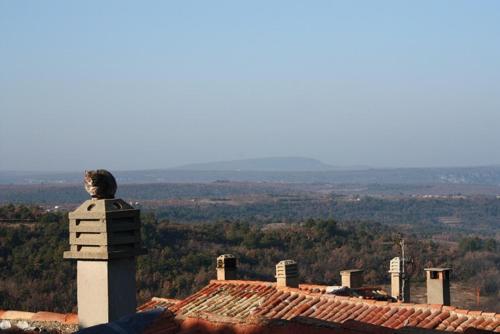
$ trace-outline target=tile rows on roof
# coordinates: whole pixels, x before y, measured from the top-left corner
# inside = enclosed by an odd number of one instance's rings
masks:
[[[434,329],[446,331],[462,332],[468,328],[475,328],[500,332],[500,317],[493,313],[485,313],[463,310],[458,310],[453,307],[444,307],[440,305],[394,303],[383,301],[366,300],[358,298],[329,295],[321,292],[310,292],[320,288],[309,289],[279,288],[273,283],[249,281],[213,281],[202,290],[169,308],[179,317],[196,317],[205,314],[221,317],[229,317],[244,323],[248,317],[261,317],[265,319],[281,319],[290,320],[297,317],[306,317],[334,323],[343,323],[349,320],[396,329],[404,327],[414,327],[426,329]]]
[[[163,298],[153,297],[151,300],[142,305],[137,308],[137,311],[141,312],[157,308],[163,308],[168,309],[176,304],[181,301],[176,299]]]
[[[24,320],[37,321],[44,322],[42,321],[51,322],[58,322],[63,324],[74,325],[78,325],[78,315],[71,313],[65,314],[50,312],[36,312],[36,313],[20,311],[6,310],[0,310],[0,319],[5,320]]]

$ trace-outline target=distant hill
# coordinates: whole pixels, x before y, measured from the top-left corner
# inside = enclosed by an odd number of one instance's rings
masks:
[[[270,158],[187,165],[173,169],[121,171],[111,170],[120,185],[130,183],[142,183],[185,182],[192,183],[221,181],[250,182],[308,183],[354,184],[435,184],[474,185],[500,186],[500,166],[472,167],[418,168],[346,169],[336,168],[313,159],[297,158]],[[0,171],[0,184],[64,184],[71,183],[82,184],[83,172],[30,172]]]
[[[315,159],[300,157],[270,157],[268,158],[262,158],[224,161],[190,164],[181,166],[173,169],[181,170],[202,171],[270,171],[293,172],[302,172],[329,171],[337,169],[332,166]]]

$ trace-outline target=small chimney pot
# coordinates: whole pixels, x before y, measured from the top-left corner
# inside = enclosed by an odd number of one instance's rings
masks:
[[[341,278],[341,285],[344,286],[351,288],[358,288],[362,286],[363,284],[363,270],[361,269],[352,269],[348,270],[344,270],[340,272]]]
[[[450,294],[450,279],[449,274],[452,268],[425,268],[426,274],[427,298],[427,304],[440,304],[444,305],[449,306],[451,301]]]
[[[276,278],[278,287],[292,287],[297,288],[299,284],[298,283],[298,269],[297,262],[293,260],[281,260],[276,266]]]
[[[231,254],[223,254],[218,257],[217,260],[216,271],[217,269],[217,280],[232,280],[236,279],[237,265],[237,260],[235,256]]]

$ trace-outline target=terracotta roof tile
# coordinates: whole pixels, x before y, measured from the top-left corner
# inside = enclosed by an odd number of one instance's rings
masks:
[[[66,314],[65,321],[66,324],[75,325],[77,325],[79,323],[78,316],[77,314],[69,313],[70,314]]]
[[[458,319],[458,317],[456,314],[452,314],[451,316],[441,322],[436,328],[436,329],[441,330],[445,330],[448,328],[452,329],[453,328],[451,325],[454,321]]]
[[[78,315],[70,313],[66,314],[40,311],[35,313],[31,312],[8,310],[0,310],[0,319],[7,320],[26,320],[40,322],[57,322],[62,324],[73,325],[78,324]]]
[[[6,321],[12,325],[15,333],[24,331],[15,327],[21,324],[30,328],[34,328],[36,329],[32,332],[37,334],[40,329],[44,332],[57,333],[74,333],[78,328],[78,318],[76,314],[66,314],[50,312],[29,312],[9,310],[0,310],[0,321]],[[31,331],[27,330],[30,334]]]
[[[331,324],[334,333],[400,333],[398,329],[404,328],[404,333],[423,333],[428,330],[479,333],[483,330],[500,332],[500,316],[495,313],[464,310],[438,305],[394,303],[326,294],[320,286],[302,285],[297,288],[277,288],[275,283],[250,281],[218,281],[214,280],[198,292],[181,301],[167,298],[154,298],[139,307],[138,312],[160,308],[169,309],[143,334],[170,334],[179,333],[180,327],[174,316],[181,322],[185,319],[204,319],[212,324],[230,323],[234,326],[265,326],[270,321],[292,321],[319,322],[321,328],[325,328],[325,324]],[[79,323],[77,315],[46,312],[36,313],[0,310],[0,319],[27,319],[75,324]]]
[[[142,312],[150,310],[157,308],[163,308],[167,309],[181,301],[176,299],[163,298],[153,297],[151,300],[142,305],[137,308],[137,311]]]
[[[30,312],[18,311],[10,310],[8,310],[2,313],[1,319],[17,319],[28,320],[32,318],[34,314],[35,313]]]
[[[262,319],[277,319],[292,320],[296,318],[310,318],[335,323],[346,323],[352,320],[366,324],[385,327],[394,329],[415,327],[415,328],[462,332],[470,327],[489,330],[500,331],[500,320],[497,314],[463,310],[439,305],[412,304],[371,301],[359,298],[337,296],[323,293],[321,286],[307,285],[301,285],[297,288],[277,288],[274,283],[249,281],[221,281],[213,280],[207,286],[191,296],[171,306],[170,310],[174,312],[179,319],[196,317],[202,315],[206,318],[222,319],[228,317],[243,324],[252,317],[262,317]]]
[[[478,316],[482,314],[484,312],[480,311],[469,311],[469,313],[467,314],[472,315],[476,315]]]
[[[299,284],[299,289],[306,291],[309,291],[315,293],[325,293],[327,288],[327,286],[323,285],[305,284]]]
[[[49,312],[36,312],[30,319],[30,320],[41,321],[54,321],[56,322],[65,323],[66,318],[66,314],[57,313]]]
[[[372,305],[371,305],[362,313],[354,320],[362,321],[361,320],[367,323],[373,323],[377,316],[376,307]]]

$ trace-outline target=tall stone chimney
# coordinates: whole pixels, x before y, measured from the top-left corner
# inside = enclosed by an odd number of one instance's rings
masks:
[[[140,227],[140,212],[120,199],[100,199],[95,198],[86,201],[74,211],[69,213],[69,234],[70,250],[63,253],[65,259],[72,259],[77,261],[77,294],[79,326],[83,328],[116,320],[123,316],[136,313],[136,256],[147,253],[141,246]]]
[[[405,271],[403,269],[403,263],[399,257],[394,257],[390,262],[390,268],[389,272],[391,276],[391,296],[396,299],[407,303],[410,302],[410,283],[409,279],[407,279]]]
[[[426,268],[427,298],[427,304],[440,304],[450,306],[450,280],[449,275],[451,268]]]
[[[279,262],[276,266],[276,278],[278,287],[292,287],[297,288],[299,284],[298,277],[298,268],[297,263],[293,260],[284,260]]]
[[[222,254],[217,259],[217,268],[216,266],[217,274],[217,280],[235,280],[236,278],[237,260],[235,256],[231,254]]]
[[[363,270],[361,269],[352,269],[348,270],[344,270],[340,272],[341,278],[341,285],[344,286],[351,288],[358,288],[362,286],[363,284]]]

